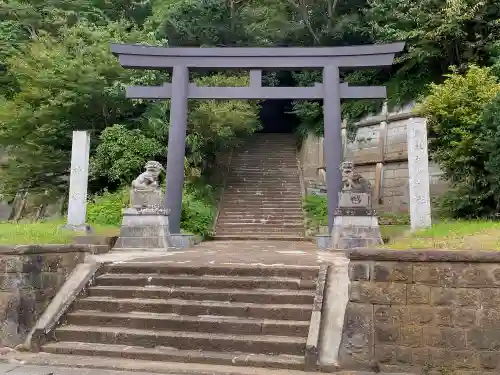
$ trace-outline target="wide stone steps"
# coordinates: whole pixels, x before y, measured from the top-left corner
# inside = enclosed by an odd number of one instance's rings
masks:
[[[304,355],[306,338],[285,336],[251,335],[194,332],[176,331],[165,331],[110,327],[65,325],[55,330],[55,338],[59,341],[72,341],[92,343],[129,345],[136,345],[146,347],[169,347],[184,350],[193,350],[202,347],[206,350],[240,352],[261,354],[272,353],[279,353],[299,355]]]
[[[278,277],[289,280],[291,278],[294,282],[298,279],[305,280],[315,280],[318,272],[318,268],[314,266],[301,266],[287,267],[283,266],[277,267],[256,267],[249,265],[215,265],[191,266],[179,264],[173,264],[159,261],[154,261],[154,263],[139,261],[113,264],[106,274],[99,278],[99,284],[102,284],[101,280],[108,275],[128,273],[143,273],[147,274],[152,272],[157,275],[166,274],[170,275],[211,277],[216,276],[245,278],[252,277],[250,278]],[[271,292],[271,289],[265,289]]]
[[[97,277],[94,284],[87,290],[87,294],[77,299],[63,318],[64,324],[50,333],[55,341],[42,346],[42,351],[54,354],[109,357],[176,362],[296,369],[304,369],[306,343],[309,332],[319,267],[313,266],[295,266],[207,265],[193,266],[163,262],[120,262],[106,267],[106,273]]]
[[[289,277],[272,277],[250,276],[217,276],[213,275],[195,276],[154,274],[105,274],[99,278],[99,285],[114,286],[112,285],[135,286],[170,286],[168,287],[187,286],[227,289],[253,289],[257,288],[286,289],[296,290],[307,289],[311,289],[315,283],[311,280]]]
[[[130,286],[99,286],[90,288],[89,292],[92,297],[136,298],[142,299],[179,298],[189,300],[223,301],[228,302],[245,302],[267,304],[278,304],[282,303],[295,304],[309,304],[313,302],[314,295],[312,291],[308,290],[294,290],[292,291],[280,289],[252,289],[248,290],[234,289],[209,289],[198,287],[177,287],[177,288],[153,286],[140,287]]]
[[[67,323],[71,325],[88,326],[125,327],[133,329],[179,331],[233,334],[236,333],[258,335],[276,335],[297,336],[302,337],[307,336],[309,327],[309,321],[272,320],[266,319],[255,319],[221,316],[196,316],[154,313],[145,312],[145,313],[136,312],[126,313],[109,313],[97,311],[77,311],[67,315]]]
[[[234,366],[248,366],[274,368],[284,368],[292,370],[302,370],[304,365],[304,360],[303,356],[286,355],[273,355],[241,353],[237,352],[217,352],[193,350],[181,350],[174,348],[163,347],[149,348],[137,346],[110,344],[91,343],[73,342],[58,342],[45,345],[44,350],[49,353],[69,355],[94,356],[170,362],[193,363]]]

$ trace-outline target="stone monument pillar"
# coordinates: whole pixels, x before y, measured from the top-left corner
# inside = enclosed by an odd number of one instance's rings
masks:
[[[90,226],[86,224],[86,216],[87,194],[89,166],[90,144],[90,135],[88,131],[73,131],[71,159],[71,166],[69,188],[69,196],[68,205],[67,224],[62,228],[82,232],[91,232]]]
[[[339,194],[339,205],[334,214],[334,224],[331,235],[331,248],[337,250],[367,247],[383,244],[377,217],[375,212],[372,208],[372,192],[370,183],[358,173],[354,172],[354,165],[351,161],[346,161],[341,164],[342,180],[341,190]]]
[[[170,248],[168,218],[168,211],[164,207],[164,194],[159,187],[158,180],[160,173],[164,170],[161,164],[155,161],[148,161],[145,167],[146,171],[141,174],[133,181],[130,196],[130,207],[123,210],[123,218],[120,230],[120,235],[115,245],[114,249],[118,250],[137,249],[142,249],[147,250],[152,249],[165,250]]]

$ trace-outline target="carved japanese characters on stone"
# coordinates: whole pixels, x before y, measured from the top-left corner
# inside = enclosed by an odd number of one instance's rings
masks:
[[[162,166],[159,162],[153,161],[148,161],[145,166],[145,171],[136,178],[132,183],[132,189],[138,191],[152,191],[158,189],[159,185],[158,180],[160,173],[164,170]]]
[[[342,183],[341,190],[342,192],[365,193],[371,193],[371,184],[360,174],[354,171],[354,166],[353,162],[349,161],[344,161],[340,167],[342,175]]]

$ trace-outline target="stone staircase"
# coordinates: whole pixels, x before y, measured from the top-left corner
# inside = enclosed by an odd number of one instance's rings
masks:
[[[319,266],[226,266],[222,265],[204,266],[190,266],[170,264],[166,262],[120,263],[109,266],[105,273],[97,277],[93,286],[88,289],[86,295],[78,299],[65,316],[63,324],[50,333],[53,339],[41,347],[42,351],[57,354],[108,357],[175,362],[296,369],[304,369],[306,344],[316,290]]]
[[[233,155],[226,183],[226,187],[221,200],[216,228],[216,239],[276,239],[299,240],[304,238],[305,228],[302,207],[302,193],[299,174],[295,139],[292,134],[254,134],[246,142],[242,148]]]

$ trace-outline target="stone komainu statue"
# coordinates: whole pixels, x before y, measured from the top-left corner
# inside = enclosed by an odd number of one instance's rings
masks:
[[[136,178],[132,183],[132,189],[137,191],[138,190],[156,190],[159,185],[158,181],[160,173],[164,170],[163,166],[159,162],[153,161],[148,161],[145,166],[145,171]]]
[[[145,209],[158,211],[164,207],[164,196],[159,186],[159,175],[164,169],[160,163],[155,161],[148,161],[145,166],[145,172],[141,173],[132,183],[132,188],[130,194],[130,203],[132,207],[140,211]]]
[[[354,166],[353,162],[348,161],[344,161],[340,167],[342,175],[342,184],[341,191],[359,193],[371,193],[371,184],[360,174],[354,171]]]

